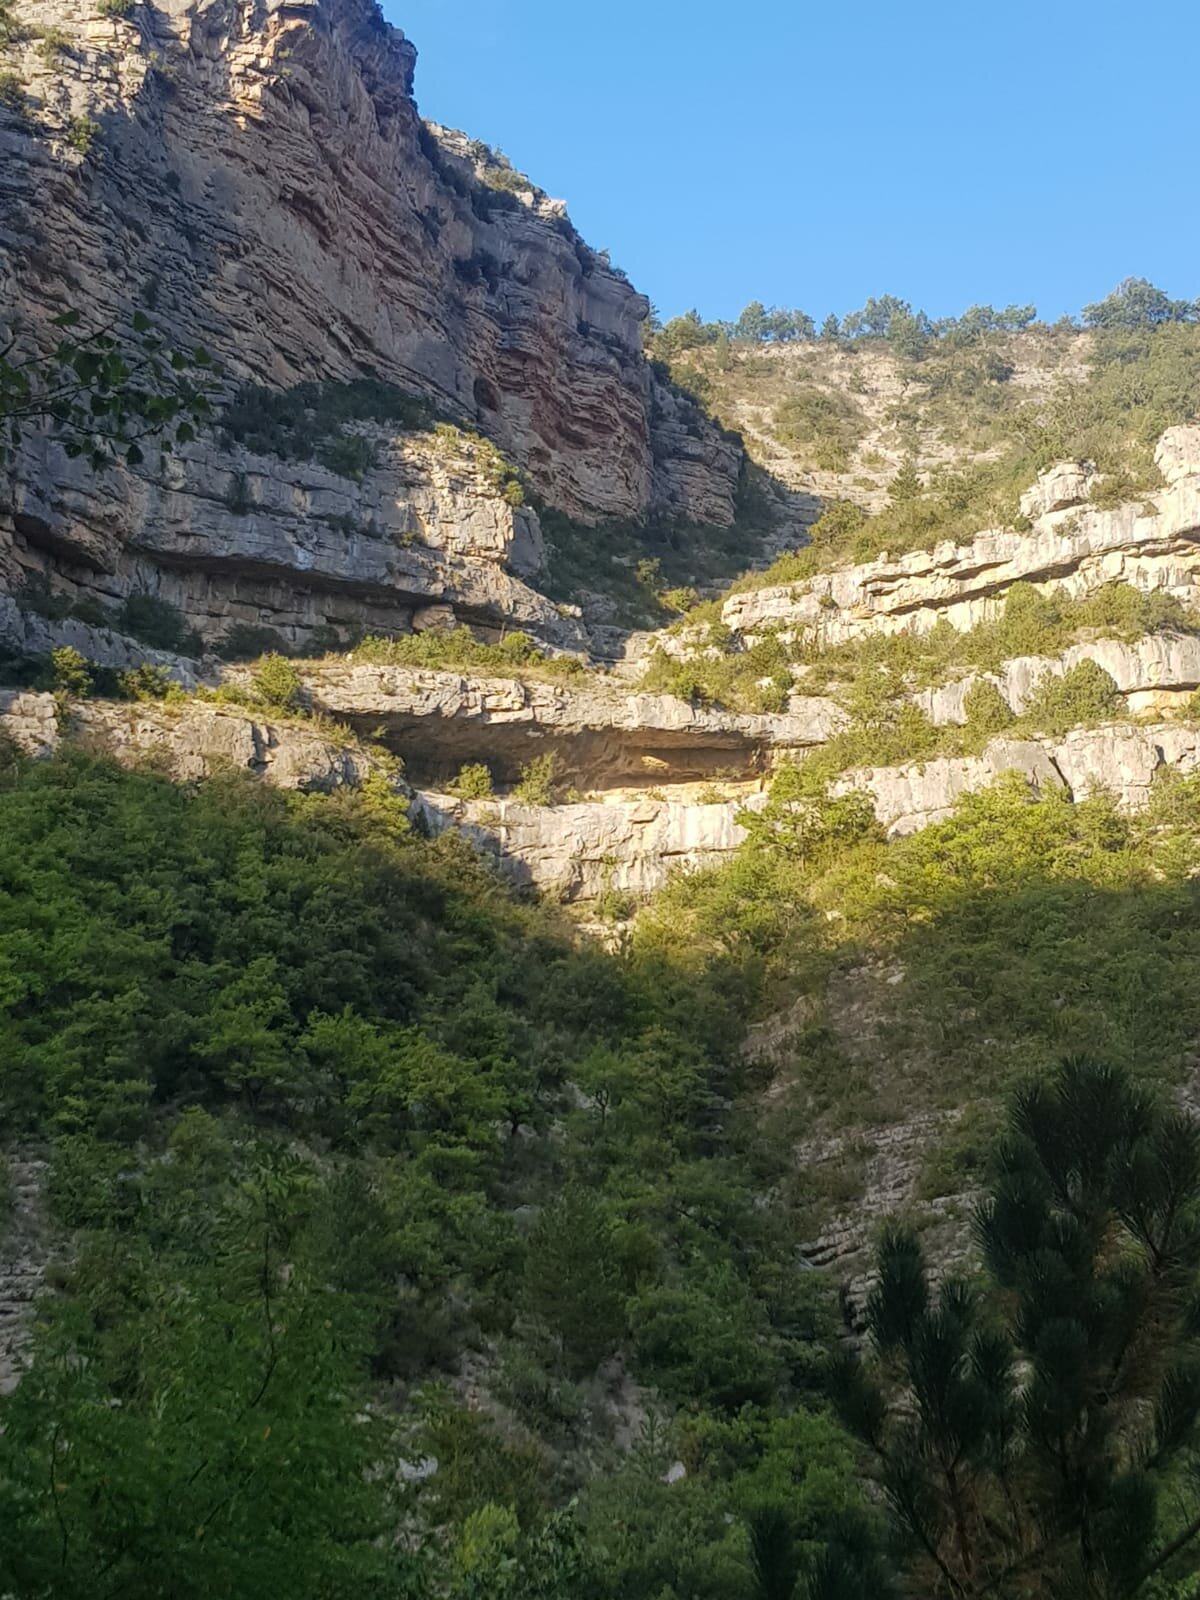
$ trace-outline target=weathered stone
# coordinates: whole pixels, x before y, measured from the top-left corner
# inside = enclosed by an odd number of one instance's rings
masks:
[[[302,0],[287,6],[184,0],[101,20],[84,0],[18,0],[17,19],[34,25],[11,61],[28,87],[28,115],[0,106],[0,301],[36,328],[69,307],[93,324],[128,325],[134,306],[150,300],[176,346],[203,345],[221,359],[230,380],[280,385],[372,375],[428,398],[436,408],[497,443],[549,505],[580,519],[643,518],[653,511],[723,526],[732,520],[742,450],[688,400],[662,384],[642,354],[648,301],[574,232],[562,205],[536,190],[500,192],[493,157],[463,136],[421,122],[412,94],[415,49],[367,0]],[[464,620],[512,620],[562,640],[562,617],[526,584],[545,562],[536,516],[493,493],[486,505],[452,462],[415,461],[407,440],[383,435],[381,468],[357,485],[315,466],[242,456],[208,437],[167,465],[93,474],[87,464],[35,446],[18,461],[16,505],[0,509],[0,578],[39,568],[103,600],[143,587],[178,604],[209,639],[231,622],[268,623],[296,644],[323,623],[405,628],[412,610],[447,603]],[[64,138],[74,117],[97,123],[96,151],[84,158]],[[70,33],[70,52],[38,53],[38,24]]]
[[[1021,514],[1032,520],[1053,512],[1084,503],[1097,476],[1095,465],[1089,462],[1059,462],[1038,475],[1034,485],[1021,496],[1019,502]]]
[[[12,597],[0,594],[0,654],[22,657],[42,657],[61,647],[74,648],[89,661],[105,667],[128,670],[144,663],[159,667],[175,681],[188,688],[196,687],[200,674],[196,661],[167,652],[155,650],[110,629],[94,626],[74,618],[50,619],[21,609]]]
[[[835,795],[863,789],[872,796],[877,819],[893,837],[911,833],[948,816],[961,795],[989,786],[1002,772],[1019,771],[1036,797],[1046,788],[1063,787],[1063,779],[1056,766],[1052,747],[1038,740],[997,739],[979,757],[941,757],[905,766],[854,769],[836,780],[831,790]]]
[[[508,776],[540,749],[554,747],[581,787],[610,787],[668,769],[675,780],[729,773],[740,777],[765,770],[781,756],[826,742],[848,719],[830,699],[794,696],[787,714],[748,714],[696,706],[669,695],[638,693],[622,680],[591,674],[564,683],[531,679],[470,677],[456,673],[355,663],[310,667],[305,680],[315,705],[362,728],[380,728],[414,773],[433,779],[451,776],[464,761],[492,761],[498,776]]]
[[[610,891],[641,896],[660,889],[673,869],[713,865],[731,855],[746,836],[736,816],[744,808],[755,809],[766,800],[760,793],[738,802],[690,805],[669,801],[596,802],[537,807],[510,800],[459,802],[444,794],[418,792],[413,805],[433,832],[462,827],[519,884],[529,884],[564,900],[591,901]]]
[[[370,773],[384,770],[384,763],[350,740],[342,744],[300,724],[261,719],[239,709],[192,699],[179,704],[152,702],[128,704],[98,701],[77,702],[61,720],[52,695],[0,690],[0,728],[25,752],[40,757],[52,754],[65,740],[128,763],[152,754],[179,780],[203,778],[224,770],[246,770],[282,787],[322,792],[361,784]]]
[[[722,620],[735,631],[749,633],[771,626],[804,633],[832,645],[872,633],[927,632],[943,620],[963,632],[997,616],[1013,583],[1025,582],[1080,598],[1115,580],[1166,592],[1188,605],[1200,604],[1200,428],[1171,428],[1162,437],[1157,454],[1172,470],[1168,488],[1154,493],[1153,507],[1135,501],[1108,510],[1089,507],[1043,514],[1028,534],[999,530],[984,532],[967,544],[942,543],[933,548],[822,574],[802,583],[747,590],[731,596],[723,605]]]
[[[541,547],[535,513],[501,499],[468,441],[457,446],[431,434],[391,440],[376,428],[377,464],[358,485],[315,462],[286,462],[201,440],[135,472],[117,465],[99,473],[45,439],[31,444],[13,494],[14,540],[5,551],[0,506],[0,572],[15,589],[28,571],[49,567],[54,585],[69,597],[116,605],[132,591],[148,591],[176,606],[209,644],[219,641],[232,624],[274,628],[285,644],[302,646],[316,627],[402,632],[430,613],[445,627],[460,619],[496,631],[522,625],[561,647],[582,649],[583,634],[576,620],[508,570],[514,550]]]

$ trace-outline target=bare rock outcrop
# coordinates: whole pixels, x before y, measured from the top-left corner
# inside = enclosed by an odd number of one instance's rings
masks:
[[[432,435],[390,439],[377,427],[363,430],[373,438],[378,463],[358,484],[315,462],[289,462],[202,440],[137,473],[117,466],[99,473],[43,440],[36,469],[17,483],[13,505],[24,549],[13,551],[12,579],[38,550],[74,551],[83,566],[55,562],[54,586],[67,596],[115,606],[131,592],[149,592],[177,607],[207,644],[217,644],[232,626],[271,627],[285,646],[303,646],[317,628],[404,631],[431,605],[448,605],[454,619],[498,632],[505,626],[526,627],[557,647],[582,650],[584,634],[571,611],[553,604],[517,573],[536,574],[545,556],[538,518],[529,508],[509,504],[490,481],[470,441],[446,442]]]
[[[662,887],[673,870],[713,866],[732,855],[747,836],[737,817],[741,809],[761,806],[766,795],[752,795],[741,801],[692,805],[648,796],[621,802],[586,802],[549,806],[528,805],[512,800],[458,802],[448,795],[421,791],[414,798],[414,808],[434,833],[454,826],[463,830],[518,884],[533,886],[564,901],[592,902],[610,893],[645,897]]]
[[[582,788],[725,776],[742,777],[766,770],[778,760],[826,742],[847,720],[832,700],[795,696],[787,714],[749,714],[698,706],[669,695],[639,693],[621,680],[590,674],[562,682],[510,677],[483,678],[458,673],[356,663],[309,668],[305,680],[314,705],[357,726],[379,730],[419,777],[451,776],[466,761],[489,761],[499,779],[508,777],[540,750],[553,749]]]
[[[33,1335],[34,1303],[43,1286],[49,1250],[49,1227],[45,1207],[46,1160],[19,1149],[10,1153],[0,1152],[0,1185],[11,1200],[8,1215],[0,1215],[0,1396],[11,1392],[16,1385]]]
[[[0,690],[0,730],[25,752],[38,758],[52,754],[66,742],[130,763],[152,757],[177,780],[198,779],[226,770],[245,770],[280,786],[316,792],[359,786],[372,772],[386,772],[386,762],[364,750],[351,737],[341,741],[297,722],[276,721],[251,714],[239,708],[190,699],[179,704],[150,702],[131,704],[97,701],[76,702],[63,717],[52,695]]]
[[[17,0],[16,20],[32,30],[6,61],[22,84],[23,107],[0,105],[0,305],[35,329],[70,308],[92,325],[129,326],[135,308],[147,306],[176,347],[204,346],[221,360],[230,380],[277,386],[371,376],[427,399],[437,411],[493,440],[549,505],[583,521],[658,514],[723,525],[732,521],[742,448],[653,372],[641,349],[649,303],[571,225],[564,208],[473,141],[421,121],[412,93],[416,50],[367,0],[302,0],[290,5],[182,0],[101,17],[85,0]],[[295,643],[311,628],[338,621],[403,629],[420,603],[450,603],[465,620],[515,618],[557,638],[564,619],[526,583],[541,566],[536,517],[491,503],[395,437],[381,439],[381,467],[360,486],[320,469],[230,453],[212,436],[170,464],[97,475],[53,449],[32,448],[20,459],[14,502],[0,507],[0,578],[14,589],[23,571],[42,569],[105,600],[142,587],[179,604],[207,637],[231,619],[265,621]],[[36,29],[52,29],[70,48],[39,51]]]
[[[963,632],[998,615],[1009,588],[1020,581],[1059,589],[1076,598],[1116,580],[1163,591],[1192,606],[1200,602],[1200,427],[1169,428],[1159,443],[1156,457],[1167,487],[1154,491],[1152,503],[1130,502],[1109,510],[1083,506],[1045,512],[1027,533],[1003,530],[983,532],[968,544],[941,543],[935,547],[819,575],[802,583],[758,588],[733,595],[723,605],[722,620],[737,633],[752,633],[771,627],[805,631],[813,638],[833,645],[871,633],[928,632],[943,620]]]

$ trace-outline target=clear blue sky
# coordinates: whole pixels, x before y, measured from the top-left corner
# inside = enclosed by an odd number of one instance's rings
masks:
[[[705,317],[732,317],[752,297],[822,314],[853,309],[870,294],[897,293],[941,316],[977,302],[1034,302],[1049,319],[1102,295],[1125,275],[1147,276],[1178,297],[1200,297],[1200,162],[1197,158],[1197,72],[1200,59],[1200,6],[1193,0],[1134,5],[1103,0],[1015,0],[989,5],[933,0],[746,0],[730,7],[708,0],[383,0],[385,13],[419,48],[416,92],[422,113],[498,145],[543,188],[568,200],[572,217],[590,244],[606,248],[667,317],[695,305]]]

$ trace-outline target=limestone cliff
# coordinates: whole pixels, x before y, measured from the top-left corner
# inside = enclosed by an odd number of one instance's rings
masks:
[[[732,519],[741,450],[657,376],[641,352],[648,301],[578,236],[563,208],[473,142],[423,122],[412,94],[416,50],[367,0],[303,0],[295,5],[183,0],[98,14],[88,0],[20,0],[13,14],[28,36],[6,50],[4,64],[22,84],[20,103],[0,105],[0,323],[39,325],[71,305],[93,323],[124,324],[145,305],[177,346],[204,345],[222,361],[231,380],[273,387],[374,375],[496,444],[546,504],[583,521],[661,515],[724,525]],[[517,619],[554,635],[556,612],[528,581],[539,569],[535,513],[514,520],[477,474],[439,474],[402,440],[379,439],[378,466],[361,486],[327,471],[229,450],[217,436],[188,449],[167,468],[95,475],[42,440],[22,457],[13,505],[0,507],[0,574],[14,588],[27,571],[49,569],[63,586],[108,600],[145,588],[179,605],[207,639],[252,614],[295,644],[323,622],[406,628],[420,604],[450,602],[469,620]]]

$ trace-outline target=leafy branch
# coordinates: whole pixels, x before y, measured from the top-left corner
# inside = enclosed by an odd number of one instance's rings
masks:
[[[211,417],[214,392],[222,371],[202,346],[187,353],[169,348],[143,311],[134,313],[129,337],[121,338],[114,322],[87,329],[80,312],[71,308],[52,321],[61,336],[51,355],[20,352],[21,334],[14,331],[0,347],[0,462],[11,463],[28,429],[49,429],[71,458],[87,455],[97,470],[119,458],[135,467],[145,459],[143,444],[154,439],[164,452],[193,439],[198,428]]]

